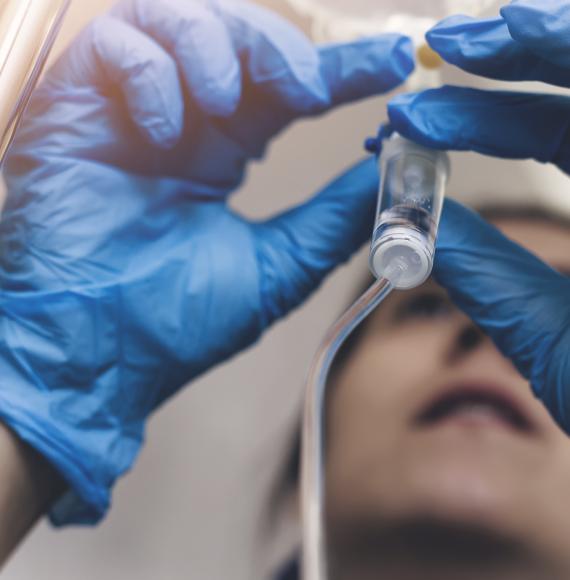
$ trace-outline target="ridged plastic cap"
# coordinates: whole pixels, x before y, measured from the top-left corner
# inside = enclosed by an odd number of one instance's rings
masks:
[[[382,238],[381,242],[376,245],[371,254],[370,266],[375,276],[387,278],[395,288],[404,290],[418,287],[428,279],[432,271],[434,248],[432,243],[424,236],[407,228],[395,226],[388,231]]]

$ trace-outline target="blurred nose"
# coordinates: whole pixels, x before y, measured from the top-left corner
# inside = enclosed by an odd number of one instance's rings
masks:
[[[487,338],[480,329],[471,323],[467,323],[457,334],[456,345],[458,351],[462,353],[468,353],[478,348]]]
[[[490,339],[468,318],[465,315],[458,313],[453,321],[448,345],[447,358],[448,364],[457,364],[472,358],[476,355],[479,357],[485,352],[485,356],[495,356],[502,359],[503,358]]]

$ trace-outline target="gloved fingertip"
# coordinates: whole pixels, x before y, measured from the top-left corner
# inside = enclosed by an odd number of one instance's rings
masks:
[[[395,33],[391,33],[355,42],[354,46],[363,62],[369,66],[369,73],[371,77],[380,76],[385,89],[392,88],[402,83],[415,70],[415,49],[412,39],[407,36]],[[344,45],[348,51],[350,45]]]
[[[216,117],[228,118],[235,114],[238,108],[240,100],[240,94],[234,94],[232,95],[221,95],[218,97],[213,96],[206,100],[202,100],[201,104],[204,111],[210,115]]]
[[[472,18],[462,14],[456,14],[445,18],[436,23],[432,28],[427,31],[426,38],[428,39],[442,37],[440,38],[453,37],[458,33],[468,29],[470,24],[477,22]]]
[[[459,105],[469,98],[474,99],[484,99],[484,93],[477,91],[447,85],[438,88],[420,92],[397,95],[388,105],[388,117],[393,130],[407,138],[423,146],[440,150],[448,149],[465,150],[464,134],[465,130],[465,121],[457,110]]]
[[[229,117],[235,113],[239,105],[242,93],[241,72],[239,65],[235,62],[230,70],[216,78],[216,82],[204,82],[202,88],[198,88],[198,83],[194,81],[194,86],[192,89],[192,95],[202,110],[211,116]]]
[[[500,13],[503,18],[506,22],[512,35],[516,40],[525,41],[536,40],[548,44],[552,36],[552,30],[556,30],[556,21],[561,19],[561,15],[551,7],[548,3],[524,0],[525,1],[516,1],[501,8]]]
[[[530,22],[536,23],[536,18],[546,14],[547,15],[553,12],[550,6],[542,1],[540,2],[524,0],[512,0],[512,2],[500,8],[500,15],[506,20],[513,24],[524,23],[528,26]]]
[[[570,20],[570,3],[564,0],[554,0],[550,2],[546,2],[539,0],[518,0],[501,9],[501,14],[511,37],[525,50],[535,55],[538,59],[535,64],[536,69],[533,80],[539,80],[565,87],[569,86],[568,76],[567,72],[570,67],[570,36],[568,32]]]
[[[142,132],[150,143],[162,149],[171,149],[178,143],[181,137],[182,130],[181,123],[179,127],[175,127],[172,123],[161,120],[157,120],[157,122],[147,122],[144,127],[140,126]]]
[[[398,36],[394,45],[394,47],[391,53],[394,70],[402,82],[407,79],[414,70],[416,65],[415,58],[415,49],[414,44],[411,38],[407,36]]]
[[[231,116],[236,112],[239,102],[239,98],[234,95],[229,95],[221,93],[217,94],[213,92],[208,95],[204,94],[195,94],[192,96],[202,111],[207,114],[214,117],[222,117],[227,118]]]
[[[318,49],[320,68],[318,78],[308,78],[305,83],[306,91],[314,95],[326,95],[316,102],[318,110],[355,101],[387,92],[402,84],[413,70],[415,66],[413,43],[410,38],[395,33],[391,33],[356,40],[351,42],[321,45]]]
[[[447,60],[450,54],[453,54],[457,49],[463,34],[470,31],[471,27],[477,22],[470,17],[463,15],[454,15],[440,21],[426,33],[426,40],[431,48],[437,52]]]
[[[162,107],[152,115],[142,107],[140,115],[139,115],[136,107],[133,107],[132,114],[135,122],[143,134],[150,143],[162,149],[169,149],[175,146],[181,138],[184,126],[184,104],[181,95],[177,97],[171,95],[167,106]]]
[[[417,131],[417,127],[412,119],[413,115],[412,107],[416,97],[416,93],[405,93],[396,96],[389,102],[387,108],[389,121],[394,130],[404,136],[409,137],[415,128]]]

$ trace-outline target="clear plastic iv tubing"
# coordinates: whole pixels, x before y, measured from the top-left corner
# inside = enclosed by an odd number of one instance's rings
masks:
[[[0,0],[0,165],[13,138],[19,122],[34,88],[40,76],[50,51],[54,43],[71,0]]]
[[[334,325],[328,332],[316,355],[309,373],[304,412],[304,420],[303,430],[305,434],[310,433],[311,437],[303,436],[302,464],[303,558],[303,580],[327,580],[327,570],[323,516],[324,496],[324,422],[323,418],[327,376],[333,361],[341,346],[358,325],[389,295],[393,288],[392,283],[384,278],[372,285],[360,298]]]
[[[384,141],[382,154],[379,159],[381,179],[378,200],[377,217],[370,250],[370,269],[378,281],[335,323],[320,346],[308,376],[303,425],[301,486],[303,530],[303,558],[302,562],[303,580],[327,580],[327,565],[324,509],[325,503],[325,402],[328,375],[335,357],[348,336],[389,294],[392,289],[410,289],[421,285],[430,275],[433,265],[436,238],[450,166],[447,155],[443,152],[427,149],[409,141],[396,133]]]

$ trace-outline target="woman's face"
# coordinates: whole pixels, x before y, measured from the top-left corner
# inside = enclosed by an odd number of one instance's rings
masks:
[[[327,418],[327,518],[333,578],[368,580],[373,578],[438,580],[570,578],[570,440],[555,424],[525,381],[484,335],[451,302],[442,288],[432,280],[417,290],[395,293],[373,314],[349,358],[333,379]],[[547,221],[515,219],[496,222],[503,232],[561,271],[570,272],[570,230]]]

